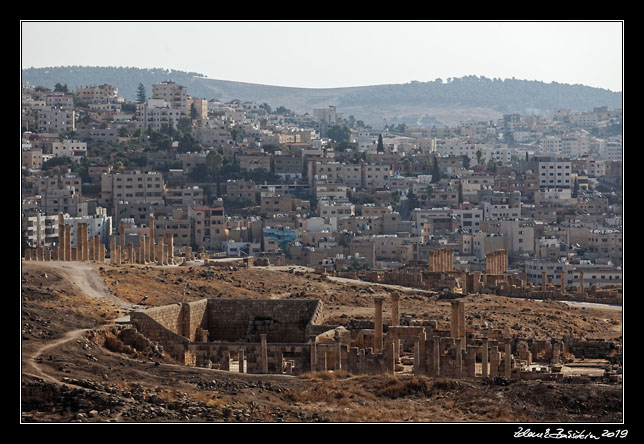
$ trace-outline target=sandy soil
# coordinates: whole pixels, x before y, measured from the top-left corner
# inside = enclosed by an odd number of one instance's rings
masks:
[[[215,266],[120,266],[73,263],[22,263],[21,297],[22,422],[444,422],[618,422],[622,420],[622,384],[559,384],[537,381],[458,381],[401,375],[361,376],[316,373],[295,377],[280,375],[249,375],[177,365],[153,349],[132,350],[119,342],[120,327],[114,321],[127,316],[130,306],[148,307],[207,298],[275,298],[318,299],[324,302],[323,324],[350,325],[353,320],[373,320],[373,297],[399,291],[401,316],[449,321],[450,303],[431,292],[324,278],[305,269],[239,268],[228,263]],[[536,338],[572,336],[622,341],[622,312],[617,310],[573,307],[560,302],[519,300],[491,295],[470,295],[465,297],[466,322],[469,328],[510,326],[514,333]],[[389,307],[385,301],[384,323],[388,323]]]

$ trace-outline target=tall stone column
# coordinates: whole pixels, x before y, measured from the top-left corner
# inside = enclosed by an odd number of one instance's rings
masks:
[[[238,352],[239,368],[239,373],[244,373],[244,364],[245,356],[244,358],[245,351],[242,347]]]
[[[541,286],[541,290],[544,291],[546,290],[546,271],[542,272]]]
[[[464,301],[451,301],[451,313],[450,332],[450,336],[454,338],[461,338],[461,346],[464,350],[466,344],[464,314]]]
[[[506,338],[505,346],[504,371],[504,376],[507,378],[511,378],[511,347],[510,338]]]
[[[268,373],[268,366],[267,345],[267,335],[265,334],[260,334],[261,348],[261,358],[262,372],[264,373]]]
[[[383,326],[382,309],[384,297],[374,297],[375,307],[374,337],[374,343],[373,345],[374,353],[380,353],[383,348]]]
[[[71,225],[67,224],[65,226],[65,235],[64,256],[64,260],[67,261],[71,261]]]
[[[453,338],[457,338],[459,335],[459,328],[458,324],[459,320],[458,313],[458,301],[451,301],[451,306],[450,329],[450,336]]]
[[[463,341],[463,345],[465,345],[466,336],[465,327],[464,305],[464,301],[459,301],[458,306],[459,328],[458,332],[459,336]]]
[[[488,374],[488,339],[484,338],[482,342],[483,342],[481,350],[482,352],[482,376],[487,378]]]
[[[82,253],[82,261],[88,261],[89,259],[89,238],[88,225],[87,223],[83,223],[82,232],[83,236]]]
[[[154,263],[156,259],[155,244],[155,219],[152,215],[149,218],[149,232],[148,236],[149,240],[148,239],[149,245],[149,260]]]
[[[115,266],[116,262],[116,240],[115,235],[110,235],[109,241],[110,257],[110,264]]]
[[[65,248],[65,233],[66,235],[65,227],[64,218],[63,214],[59,214],[58,219],[59,223],[58,225],[59,233],[58,252],[59,250],[58,257],[58,261],[65,261],[65,256],[64,252]]]
[[[490,369],[489,373],[490,377],[497,377],[498,375],[498,368],[500,360],[499,355],[498,346],[492,346],[490,349]]]
[[[134,252],[133,243],[131,242],[129,242],[127,246],[127,260],[129,264],[133,264],[135,262],[134,257]]]
[[[119,241],[119,246],[121,247],[121,251],[125,251],[125,224],[123,220],[122,219],[119,223],[119,229],[118,233]]]
[[[89,238],[88,241],[88,260],[90,261],[95,260],[95,249],[94,238]]]
[[[170,264],[174,264],[174,245],[173,240],[174,238],[172,233],[166,233],[166,241],[168,252],[169,257],[168,261]]]
[[[440,346],[440,336],[434,336],[432,342],[432,353],[431,372],[431,376],[436,377],[440,377],[440,357],[441,353]]]
[[[139,234],[139,261],[142,265],[146,263],[146,250],[147,252],[146,243],[146,238],[143,234]]]
[[[398,293],[391,293],[392,313],[392,318],[391,322],[392,326],[400,326],[399,304],[400,296]],[[400,339],[394,339],[393,341],[394,363],[399,362],[400,356]]]
[[[311,341],[310,358],[311,372],[313,372],[317,371],[317,350],[316,343],[314,340],[312,343]]]
[[[561,292],[564,293],[566,288],[565,281],[565,272],[563,269],[561,272]]]
[[[584,293],[584,275],[583,271],[580,271],[579,274],[579,293],[583,295]]]

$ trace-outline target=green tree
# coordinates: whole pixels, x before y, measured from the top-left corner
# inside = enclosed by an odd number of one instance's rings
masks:
[[[68,89],[67,84],[61,85],[63,84],[57,83],[56,83],[54,88],[54,92],[65,93],[65,94],[68,93]]]
[[[191,134],[192,130],[192,124],[191,119],[185,118],[180,118],[178,122],[177,123],[177,129],[181,131],[182,133],[187,134]]]
[[[437,159],[438,158],[434,157],[433,162],[432,174],[431,183],[438,183],[440,180],[440,171]]]
[[[137,90],[137,102],[140,103],[144,103],[146,99],[146,92],[143,83],[139,83]]]
[[[572,192],[571,195],[572,198],[578,198],[579,186],[576,176],[574,179]]]
[[[384,146],[382,136],[382,134],[379,134],[377,145],[377,152],[380,153],[384,153]]]
[[[224,156],[216,150],[211,150],[206,157],[206,166],[208,167],[208,171],[211,175],[215,177],[219,176],[221,168],[224,163]]]
[[[346,126],[342,125],[334,125],[327,130],[327,136],[335,142],[339,143],[348,142],[350,141],[351,133],[350,129]]]

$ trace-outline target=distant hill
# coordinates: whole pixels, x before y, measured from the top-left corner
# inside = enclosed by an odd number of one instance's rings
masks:
[[[215,98],[225,102],[235,99],[269,104],[273,108],[283,106],[300,114],[312,113],[313,109],[335,105],[338,111],[378,128],[382,127],[383,122],[426,127],[458,124],[463,121],[497,119],[509,113],[547,115],[557,108],[568,108],[574,111],[586,111],[598,106],[607,106],[611,109],[622,108],[622,93],[587,86],[512,79],[492,79],[475,76],[423,82],[413,81],[409,83],[325,89],[284,87],[210,79],[201,74],[159,68],[147,69],[128,67],[92,67],[68,66],[66,67],[32,68],[22,70],[22,80],[36,86],[54,87],[56,83],[66,84],[70,90],[89,85],[111,84],[119,88],[119,96],[132,100],[136,99],[137,87],[141,82],[145,87],[147,95],[151,96],[152,84],[171,79],[187,88],[191,96],[209,99]]]

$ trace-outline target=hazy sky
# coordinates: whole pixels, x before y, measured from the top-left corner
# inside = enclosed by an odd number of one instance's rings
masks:
[[[579,22],[238,22],[57,22],[23,21],[21,25],[22,68],[77,65],[88,66],[124,66],[144,68],[163,68],[200,73],[210,78],[282,86],[321,88],[393,84],[476,75],[491,78],[512,78],[585,85],[621,91],[623,78],[623,23],[619,21]]]

